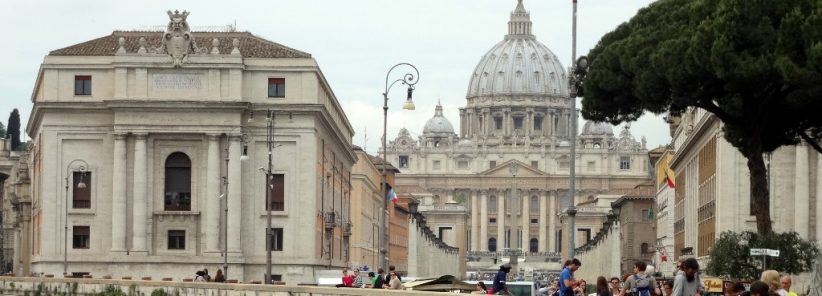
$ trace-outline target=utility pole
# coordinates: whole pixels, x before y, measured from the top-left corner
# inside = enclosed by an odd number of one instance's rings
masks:
[[[569,217],[568,230],[568,244],[569,248],[568,253],[568,259],[573,259],[575,255],[575,216],[577,211],[575,207],[575,169],[577,124],[576,109],[577,85],[574,77],[576,58],[576,43],[577,21],[577,0],[573,0],[572,35],[572,73],[568,76],[572,78],[570,100],[571,100],[570,144],[570,159],[569,164],[570,168],[569,189],[568,197],[570,202],[567,212]]]

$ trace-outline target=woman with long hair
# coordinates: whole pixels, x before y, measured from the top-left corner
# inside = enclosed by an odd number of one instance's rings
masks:
[[[613,296],[608,285],[608,281],[605,277],[601,276],[600,275],[597,279],[596,290],[597,296]]]

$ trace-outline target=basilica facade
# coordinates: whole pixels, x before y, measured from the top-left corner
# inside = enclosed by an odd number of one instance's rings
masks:
[[[508,34],[484,55],[470,75],[465,107],[459,109],[459,135],[439,104],[418,138],[405,128],[387,145],[386,158],[400,169],[396,182],[397,192],[423,197],[420,208],[443,236],[443,240],[462,249],[477,252],[498,252],[508,249],[519,249],[528,253],[547,253],[564,251],[567,246],[567,230],[563,230],[560,213],[569,205],[570,123],[571,113],[567,74],[559,59],[533,35],[530,15],[520,0],[507,23]],[[576,191],[572,195],[575,203],[584,202],[598,195],[628,193],[636,186],[649,180],[649,163],[644,138],[638,142],[627,127],[616,135],[609,124],[586,122],[577,138]],[[588,223],[583,219],[576,224],[577,246],[584,244],[602,225],[597,218]],[[467,227],[462,228],[450,219],[436,219],[440,215],[465,215]],[[467,229],[462,232],[452,233],[457,229]]]
[[[214,274],[227,257],[227,279],[244,282],[264,279],[267,251],[272,251],[272,281],[313,282],[314,270],[345,266],[349,259],[351,166],[356,162],[351,143],[353,130],[316,61],[310,54],[243,32],[231,30],[200,32],[189,29],[187,12],[170,12],[167,31],[122,31],[49,52],[41,65],[32,95],[33,107],[26,131],[32,139],[31,156],[31,272],[37,274],[90,273],[94,276],[171,278],[175,281],[193,277],[195,271],[207,268]]]

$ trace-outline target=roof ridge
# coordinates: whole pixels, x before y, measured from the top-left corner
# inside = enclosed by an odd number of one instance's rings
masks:
[[[301,51],[293,48],[267,39],[256,35],[250,32],[246,32],[251,36],[257,38],[263,41],[271,44],[277,46],[282,47],[289,50],[302,54],[306,55],[311,58],[311,54],[306,52]]]

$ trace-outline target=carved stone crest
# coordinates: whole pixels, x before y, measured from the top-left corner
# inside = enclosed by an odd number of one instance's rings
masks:
[[[168,24],[167,29],[162,39],[162,43],[165,50],[171,57],[174,67],[180,67],[190,53],[196,52],[196,46],[194,38],[191,34],[190,28],[186,20],[186,19],[190,12],[184,11],[181,13],[176,10],[172,13],[169,9],[167,12],[170,20]]]

